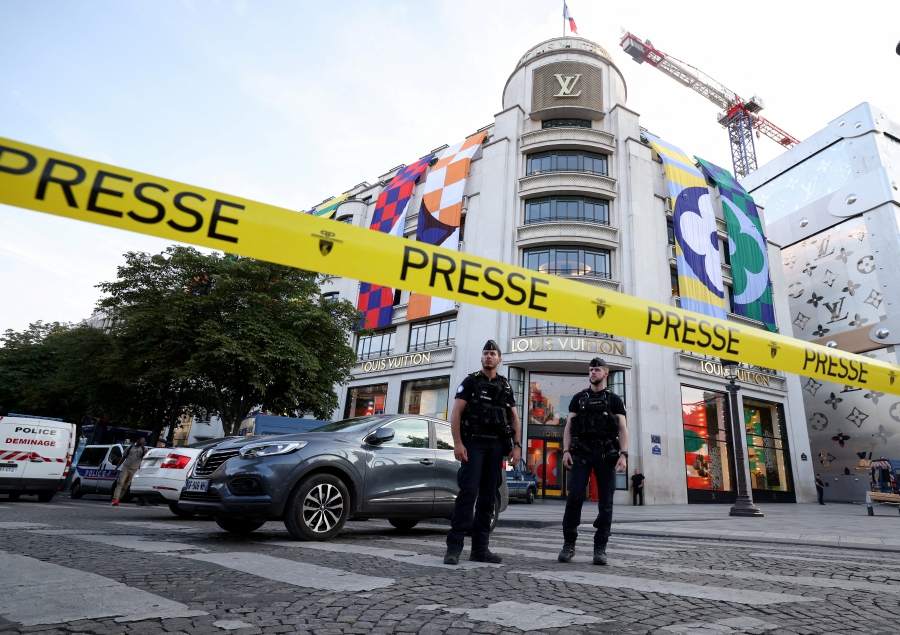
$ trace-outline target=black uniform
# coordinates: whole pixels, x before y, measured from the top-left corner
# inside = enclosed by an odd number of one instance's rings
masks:
[[[564,541],[575,544],[577,537],[577,529],[581,520],[581,512],[591,472],[595,475],[598,487],[598,505],[599,513],[594,525],[597,529],[594,538],[595,546],[605,546],[608,541],[611,529],[613,498],[615,487],[615,465],[619,456],[618,436],[619,422],[617,415],[626,415],[623,400],[607,389],[597,392],[588,388],[573,396],[569,406],[569,412],[575,414],[570,430],[572,442],[570,448],[573,464],[569,481],[569,490],[563,522]]]
[[[464,400],[467,404],[461,420],[461,433],[463,444],[467,448],[468,462],[462,462],[457,475],[459,489],[451,522],[451,528],[447,535],[447,549],[462,550],[465,532],[471,524],[472,530],[472,553],[487,551],[494,502],[501,475],[501,461],[510,450],[510,436],[511,409],[516,406],[514,395],[508,379],[500,375],[489,381],[480,371],[466,376],[457,391],[456,398]]]
[[[642,484],[645,479],[643,474],[638,473],[631,476],[633,491],[633,505],[638,507],[638,498],[640,498],[640,505],[644,506],[644,496]]]
[[[816,490],[817,488],[817,497],[819,505],[824,505],[824,483],[822,479],[817,476],[815,480]]]

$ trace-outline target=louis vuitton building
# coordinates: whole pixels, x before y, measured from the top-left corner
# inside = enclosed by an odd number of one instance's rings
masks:
[[[782,246],[781,265],[787,286],[790,315],[785,331],[798,338],[898,364],[896,345],[900,344],[900,169],[900,125],[893,122],[879,109],[865,102],[829,123],[826,127],[741,181],[765,210],[769,238]],[[824,476],[826,500],[863,501],[870,484],[870,462],[879,458],[900,459],[900,396],[828,382],[803,378],[803,396],[815,470]]]
[[[611,367],[610,387],[626,401],[630,434],[629,474],[637,467],[646,477],[647,505],[734,501],[737,469],[747,470],[756,500],[792,502],[816,500],[800,378],[767,369],[742,366],[739,419],[747,432],[734,439],[719,360],[610,335],[332,277],[323,291],[353,302],[364,312],[371,335],[353,337],[359,360],[349,385],[337,387],[342,402],[333,419],[377,413],[404,413],[447,418],[456,388],[466,374],[478,369],[482,344],[491,337],[503,347],[503,372],[512,382],[524,427],[525,460],[538,478],[543,497],[565,497],[568,478],[562,466],[562,432],[571,396],[586,386],[589,360],[602,356]],[[311,213],[362,226],[577,280],[594,287],[676,305],[680,302],[677,236],[681,236],[660,158],[643,133],[638,113],[628,109],[626,79],[604,48],[583,39],[566,37],[542,43],[525,52],[498,93],[503,104],[488,125],[464,139],[414,158],[315,207]],[[728,257],[726,223],[718,190],[711,186],[705,194],[713,212],[716,274],[728,319],[764,329],[767,325],[733,311],[735,275]],[[768,327],[790,332],[792,317],[782,269],[771,267],[774,322]],[[775,264],[781,261],[779,246],[762,241],[762,249]],[[623,474],[616,502],[630,501]],[[745,445],[743,465],[734,465],[736,443]],[[667,140],[689,149],[689,132],[684,138]]]

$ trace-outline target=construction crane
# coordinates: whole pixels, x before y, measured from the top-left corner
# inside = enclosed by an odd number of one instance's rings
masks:
[[[785,148],[790,148],[799,143],[797,139],[758,114],[765,106],[764,101],[756,95],[746,100],[696,68],[655,48],[649,40],[642,40],[629,32],[623,36],[620,45],[637,63],[648,63],[677,81],[699,93],[721,109],[717,117],[718,122],[728,130],[735,176],[739,179],[751,173],[758,167],[752,130],[757,130],[757,137],[764,134]]]

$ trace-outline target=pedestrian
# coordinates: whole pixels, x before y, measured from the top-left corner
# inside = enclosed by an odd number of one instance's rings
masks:
[[[142,460],[148,450],[145,446],[146,440],[144,437],[139,437],[136,442],[129,446],[126,450],[116,466],[116,470],[120,470],[116,486],[111,504],[113,506],[120,506],[120,499],[128,490],[135,473],[140,468]]]
[[[643,489],[645,477],[640,473],[638,469],[634,469],[634,475],[631,477],[633,494],[633,506],[638,506],[638,498],[640,498],[640,506],[644,506],[644,491]]]
[[[825,505],[824,500],[824,482],[821,478],[821,474],[816,474],[815,484],[816,486],[818,502],[821,505]]]
[[[464,543],[464,534],[471,524],[471,547],[470,560],[482,562],[500,563],[503,559],[489,551],[490,526],[495,498],[502,474],[501,463],[505,456],[515,466],[521,459],[520,425],[513,391],[508,380],[496,371],[502,360],[499,346],[491,339],[484,346],[481,358],[482,370],[466,376],[458,388],[451,416],[451,428],[453,437],[455,458],[460,462],[457,478],[459,489],[447,539],[447,548],[444,564],[457,565]]]
[[[564,433],[563,467],[571,470],[568,495],[563,521],[564,546],[558,557],[559,562],[570,562],[574,556],[577,530],[581,520],[581,512],[585,497],[585,490],[592,472],[596,477],[598,488],[598,515],[593,525],[597,530],[594,536],[593,564],[607,565],[606,547],[611,529],[616,473],[623,473],[627,469],[628,443],[624,403],[620,397],[606,387],[609,370],[605,360],[594,357],[589,366],[589,387],[572,397]]]

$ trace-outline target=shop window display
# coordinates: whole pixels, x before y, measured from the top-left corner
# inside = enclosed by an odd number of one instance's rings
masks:
[[[403,382],[401,391],[400,414],[413,414],[427,416],[446,420],[448,412],[449,376],[433,378]]]
[[[786,428],[784,424],[783,409],[780,404],[774,404],[748,398],[743,398],[744,422],[746,429],[747,446],[751,485],[751,489],[789,492],[793,490],[791,476]]]
[[[682,406],[686,478],[690,501],[690,491],[725,492],[733,492],[735,488],[733,476],[733,442],[730,430],[727,397],[724,393],[710,391],[682,385]],[[713,496],[700,496],[699,499],[718,500]]]
[[[381,384],[350,388],[348,392],[348,396],[345,409],[345,418],[349,418],[373,415],[384,414],[385,410],[385,403],[388,384]]]

